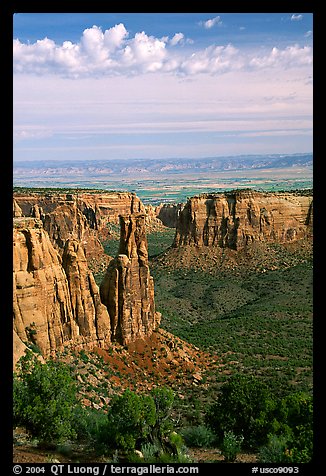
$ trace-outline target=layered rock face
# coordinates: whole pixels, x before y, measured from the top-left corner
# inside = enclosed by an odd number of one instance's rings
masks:
[[[43,211],[43,213],[52,213],[59,206],[66,204],[75,204],[76,206],[86,218],[88,223],[91,228],[98,230],[109,221],[113,223],[119,223],[119,214],[123,215],[135,213],[144,212],[144,206],[140,200],[134,193],[122,192],[105,192],[57,193],[49,192],[44,194],[38,193],[17,193],[13,194],[16,202],[22,210],[24,216],[29,216],[31,210],[34,205],[38,205]]]
[[[38,346],[43,356],[47,356],[58,350],[63,350],[66,345],[78,347],[100,345],[110,342],[111,337],[110,318],[104,305],[100,303],[99,291],[88,268],[82,248],[77,242],[68,240],[65,246],[62,260],[59,254],[54,248],[40,220],[35,218],[15,218],[13,238],[14,249],[13,258],[13,276],[14,280],[13,291],[14,331],[22,342],[32,342]]]
[[[104,253],[103,247],[98,238],[96,231],[90,227],[86,218],[73,202],[72,204],[60,204],[54,211],[46,214],[42,213],[40,217],[42,219],[44,228],[47,231],[52,242],[59,252],[62,255],[65,244],[68,239],[72,239],[78,241],[82,246],[86,256],[88,258],[98,257]],[[36,204],[32,209],[32,214],[34,209],[39,207]]]
[[[149,270],[146,231],[146,216],[142,214],[133,214],[135,215],[120,216],[120,223],[121,229],[119,255],[110,263],[100,287],[101,300],[107,307],[111,319],[112,339],[125,344],[140,338],[148,337],[159,326],[161,315],[155,311],[154,292],[154,283]]]
[[[22,210],[14,198],[13,203],[13,217],[22,217],[23,215],[23,214]]]
[[[190,198],[178,216],[176,227],[176,235],[174,243],[176,247],[188,244],[194,244],[198,246],[216,246],[240,249],[255,241],[272,242],[286,242],[300,239],[309,236],[312,231],[312,196],[302,195],[291,193],[262,193],[249,190],[241,190],[219,194],[205,194],[198,197]]]
[[[14,216],[31,216],[42,220],[45,229],[48,233],[52,242],[61,255],[67,239],[75,239],[82,243],[87,259],[98,258],[105,253],[100,239],[106,240],[110,233],[108,226],[109,222],[115,224],[119,223],[119,214],[135,213],[144,211],[144,206],[140,200],[135,194],[114,192],[102,193],[78,193],[70,194],[49,192],[44,194],[36,193],[14,193]]]

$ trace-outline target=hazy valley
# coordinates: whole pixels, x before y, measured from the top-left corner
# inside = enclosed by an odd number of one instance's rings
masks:
[[[312,176],[313,158],[312,154],[298,154],[286,155],[276,154],[267,156],[238,156],[222,158],[192,159],[185,159],[181,158],[156,160],[147,159],[115,161],[75,161],[68,165],[65,161],[19,162],[13,168],[14,185],[19,187],[86,188],[135,192],[144,203],[152,204],[185,202],[187,198],[204,192],[242,188],[271,191],[312,188]]]

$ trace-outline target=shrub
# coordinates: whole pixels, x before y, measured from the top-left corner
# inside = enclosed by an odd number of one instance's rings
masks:
[[[224,457],[226,462],[234,462],[236,459],[237,455],[240,451],[241,449],[241,445],[243,441],[243,436],[241,435],[237,436],[231,431],[227,431],[229,432],[225,432],[221,447],[221,452]]]
[[[215,438],[213,433],[210,428],[204,425],[200,425],[192,427],[187,427],[181,430],[181,434],[184,439],[185,443],[190,447],[199,447],[197,448],[206,447],[210,447],[213,443]]]
[[[122,395],[113,397],[113,401],[108,413],[108,445],[115,446],[129,452],[135,449],[137,441],[145,439],[150,432],[150,428],[154,425],[156,420],[155,415],[155,405],[153,399],[148,396],[141,396],[127,389]]]
[[[286,437],[280,437],[272,434],[269,438],[268,444],[260,448],[259,451],[258,461],[261,463],[280,463],[289,462],[289,458],[286,453],[287,446],[287,442]]]
[[[173,428],[172,422],[170,417],[173,406],[174,400],[174,394],[172,390],[165,387],[157,387],[152,390],[150,394],[154,402],[155,408],[155,422],[151,429],[151,440],[162,445],[164,441],[164,438]]]
[[[169,451],[178,453],[178,441],[169,441],[172,429],[172,423],[170,415],[174,399],[173,391],[164,387],[154,389],[149,395],[140,395],[135,393],[128,389],[121,395],[114,396],[108,412],[106,425],[102,425],[97,435],[97,447],[105,451],[109,448],[118,448],[123,450],[130,454],[137,448],[138,449],[147,444],[153,445],[153,447],[160,448],[160,452]]]
[[[288,455],[291,462],[300,463],[305,463],[311,461],[313,450],[313,402],[311,396],[303,392],[297,392],[288,395],[282,399],[276,413],[276,419],[278,430],[278,434],[285,436],[287,439]]]
[[[219,442],[223,441],[224,434],[231,431],[236,435],[242,434],[247,447],[252,448],[259,446],[266,443],[270,429],[276,402],[267,387],[261,382],[251,376],[239,375],[234,375],[222,387],[221,394],[218,399],[208,410],[206,416],[206,421],[217,437]]]
[[[14,424],[23,424],[33,437],[37,438],[42,442],[55,443],[59,443],[67,439],[73,439],[77,436],[73,426],[73,412],[78,403],[76,396],[76,386],[75,381],[68,366],[62,363],[50,360],[46,363],[42,363],[28,350],[26,355],[21,358],[18,365],[18,372],[14,375],[13,398],[13,408]]]

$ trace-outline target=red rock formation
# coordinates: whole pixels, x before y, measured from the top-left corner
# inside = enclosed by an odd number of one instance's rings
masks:
[[[83,244],[84,251],[89,262],[94,258],[98,258],[104,254],[103,246],[100,241],[109,238],[110,234],[109,224],[117,224],[119,220],[119,214],[137,213],[145,210],[144,205],[134,193],[106,192],[62,193],[49,192],[45,193],[14,193],[14,216],[30,216],[43,220],[44,229],[49,233],[51,241],[62,255],[64,245],[67,239],[76,239]]]
[[[14,280],[13,291],[14,330],[21,341],[26,343],[31,342],[37,345],[45,358],[58,350],[63,350],[65,346],[101,346],[110,342],[110,320],[105,307],[100,303],[99,292],[92,275],[87,268],[85,257],[82,249],[77,243],[68,241],[64,253],[64,270],[60,255],[54,248],[40,220],[33,218],[14,218],[13,251],[13,276]]]
[[[100,347],[111,342],[111,333],[110,320],[105,306],[101,303],[99,289],[95,282],[93,275],[88,268],[87,261],[81,245],[75,240],[67,240],[64,249],[62,260],[62,265],[67,277],[70,294],[72,313],[72,319],[76,322],[84,337],[87,337],[90,342],[98,342]]]
[[[279,243],[297,240],[305,237],[311,233],[312,213],[312,196],[289,193],[263,193],[245,190],[241,190],[219,194],[204,194],[198,197],[190,198],[178,216],[174,246],[181,246],[187,244],[194,244],[198,246],[217,246],[238,249],[243,247],[254,241],[279,242]]]
[[[161,314],[155,311],[154,292],[154,286],[153,279],[150,275],[148,263],[148,253],[146,233],[146,217],[143,213],[125,216],[120,216],[120,223],[121,229],[119,255],[110,263],[100,287],[101,300],[106,305],[111,319],[112,339],[124,344],[131,342],[138,338],[148,337],[159,326]]]
[[[66,204],[75,204],[80,211],[84,214],[90,227],[94,229],[99,230],[109,222],[114,223],[119,223],[119,214],[125,215],[135,213],[144,212],[145,208],[141,201],[134,193],[122,192],[90,192],[58,193],[49,191],[45,193],[24,193],[14,192],[14,198],[22,210],[24,216],[29,216],[31,209],[35,204],[41,207],[44,213],[51,213],[59,206]]]
[[[40,349],[42,356],[47,357],[67,347],[80,348],[106,347],[114,340],[126,344],[138,338],[146,338],[159,326],[160,314],[155,311],[153,279],[150,275],[148,263],[147,241],[145,231],[145,215],[139,214],[121,217],[121,232],[120,253],[118,257],[111,261],[101,287],[101,294],[88,267],[82,244],[75,239],[69,238],[65,242],[62,257],[54,247],[40,219],[29,217],[14,218],[13,242],[14,246],[13,264],[14,292],[14,363],[24,353],[25,345],[34,344]]]

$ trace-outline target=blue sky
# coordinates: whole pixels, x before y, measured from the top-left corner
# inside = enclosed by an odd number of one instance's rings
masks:
[[[221,156],[225,155],[312,152],[312,65],[313,15],[308,13],[291,12],[287,13],[130,13],[68,13],[14,14],[14,161],[41,160],[107,159]]]

